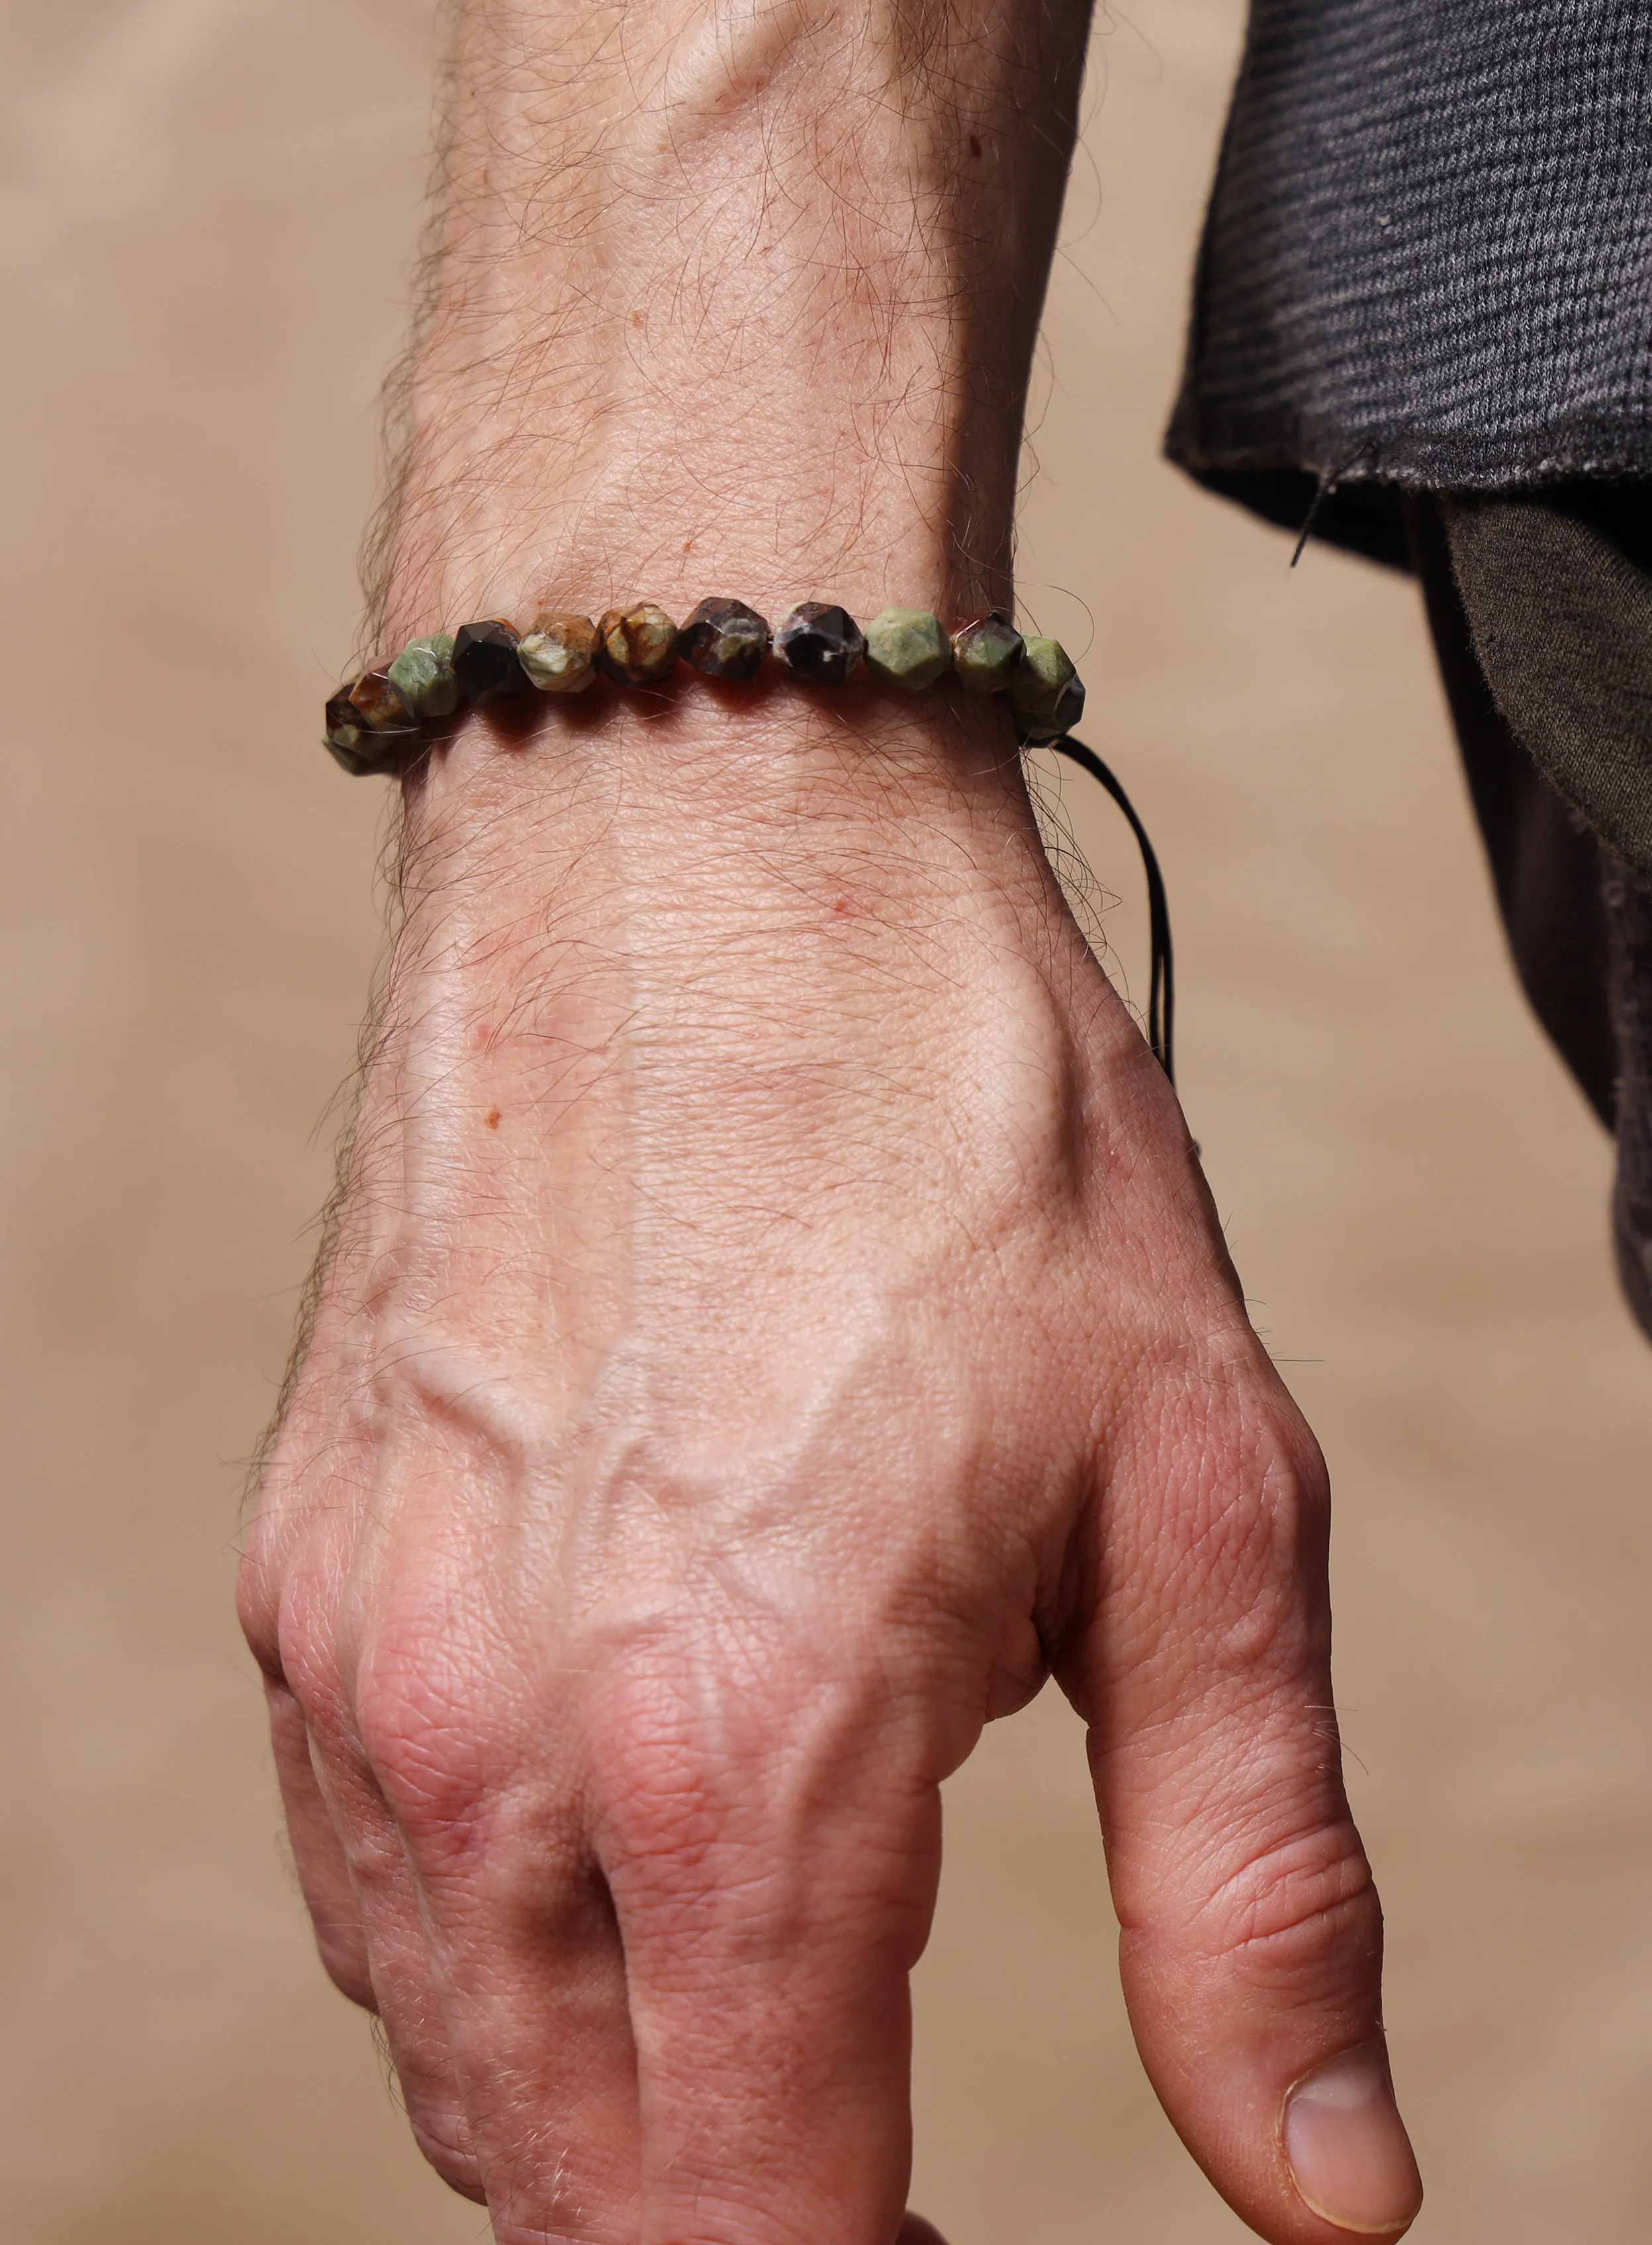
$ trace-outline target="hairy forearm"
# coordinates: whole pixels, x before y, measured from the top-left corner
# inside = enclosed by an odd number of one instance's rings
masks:
[[[696,0],[464,0],[459,17],[439,275],[412,378],[409,458],[387,571],[387,638],[549,594],[579,608],[644,596],[681,606],[715,590],[775,608],[798,596],[839,598],[866,614],[894,600],[957,616],[1008,599],[1012,507],[1026,383],[1071,146],[1088,10],[1083,1],[782,1],[763,8]]]

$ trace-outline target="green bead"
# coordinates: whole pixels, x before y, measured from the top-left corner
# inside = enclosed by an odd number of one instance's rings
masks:
[[[933,683],[952,666],[952,648],[937,617],[931,612],[891,607],[878,616],[867,628],[865,661],[879,681],[917,692]]]
[[[1021,661],[1016,671],[1011,689],[1014,709],[1021,716],[1047,720],[1053,716],[1070,682],[1077,676],[1075,668],[1057,640],[1035,636],[1026,639]]]
[[[451,716],[459,708],[461,694],[452,665],[455,641],[451,634],[437,634],[416,640],[390,664],[388,675],[403,695],[416,715],[424,719]]]
[[[965,624],[952,636],[953,663],[961,683],[971,691],[992,693],[1010,690],[1026,645],[1022,636],[1004,615],[995,611]]]

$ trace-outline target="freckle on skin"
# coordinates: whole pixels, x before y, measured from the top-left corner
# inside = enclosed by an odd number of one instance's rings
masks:
[[[977,159],[980,158],[983,153],[982,144],[978,136],[972,134],[969,139],[969,146],[971,156]]]
[[[498,1131],[502,1119],[501,1110],[497,1109],[491,1111],[486,1118],[488,1129]]]

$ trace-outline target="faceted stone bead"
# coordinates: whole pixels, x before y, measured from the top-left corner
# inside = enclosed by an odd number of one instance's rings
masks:
[[[1058,741],[1074,729],[1082,718],[1087,692],[1081,682],[1075,677],[1064,689],[1055,711],[1046,716],[1016,716],[1017,738],[1025,745],[1046,745]]]
[[[971,691],[992,693],[1010,690],[1026,642],[1006,617],[996,610],[963,625],[952,638],[954,668],[962,684]]]
[[[389,675],[418,718],[433,719],[448,716],[458,708],[462,695],[452,665],[456,641],[452,634],[440,634],[416,639],[389,666]]]
[[[351,688],[342,688],[326,705],[324,737],[326,747],[342,768],[352,776],[365,776],[376,770],[390,744],[372,734],[351,697]]]
[[[645,602],[605,613],[598,626],[598,665],[620,683],[630,685],[651,683],[667,677],[674,668],[678,658],[678,632],[673,620],[659,607]]]
[[[1087,690],[1081,679],[1075,674],[1064,688],[1054,711],[1047,722],[1053,729],[1053,737],[1059,737],[1072,730],[1082,719],[1087,700]]]
[[[526,691],[527,680],[518,657],[518,635],[511,623],[500,619],[491,619],[464,626],[456,635],[452,663],[463,698],[472,705],[493,697]]]
[[[756,675],[768,651],[771,636],[767,621],[743,602],[714,598],[701,601],[683,627],[679,641],[680,655],[702,675],[719,679],[746,680]]]
[[[383,668],[366,675],[334,695],[326,705],[324,739],[330,751],[345,770],[357,776],[388,768],[417,729],[409,705]]]
[[[541,611],[517,648],[521,668],[534,687],[545,693],[572,694],[587,688],[595,678],[599,639],[597,627],[589,617],[568,612]]]
[[[415,729],[416,719],[408,701],[390,678],[387,669],[381,668],[365,674],[349,690],[349,699],[369,730],[376,734],[406,734]]]
[[[892,607],[882,613],[868,628],[865,638],[867,666],[881,682],[917,692],[933,683],[951,668],[952,658],[950,641],[933,613]]]
[[[852,674],[865,653],[866,641],[857,625],[841,606],[806,601],[789,614],[774,635],[774,649],[796,677],[809,683],[835,684],[843,682]]]
[[[1075,668],[1057,640],[1035,636],[1026,639],[1021,661],[1015,673],[1011,688],[1014,709],[1021,717],[1046,719],[1053,716],[1067,685],[1076,676]]]

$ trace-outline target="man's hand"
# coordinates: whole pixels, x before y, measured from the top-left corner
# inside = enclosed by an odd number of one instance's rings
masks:
[[[1043,858],[1000,707],[962,697],[694,690],[591,698],[524,737],[475,719],[410,786],[400,927],[315,1321],[270,1464],[242,1584],[302,1878],[333,1977],[383,2018],[418,2138],[450,2181],[487,2203],[502,2245],[892,2245],[908,2182],[908,1976],[926,1937],[939,1869],[939,1785],[1053,1672],[1087,1718],[1135,2031],[1166,2107],[1215,2185],[1276,2245],[1399,2233],[1419,2194],[1381,2050],[1378,1907],[1342,1789],[1328,1667],[1324,1482],[1317,1453],[1249,1326],[1175,1099],[1070,919]],[[1083,23],[1032,4],[865,16],[542,3],[465,11],[446,266],[413,397],[413,452],[387,597],[393,636],[495,609],[735,593],[776,614],[789,593],[965,610],[1004,592],[1019,404],[1071,128]]]

